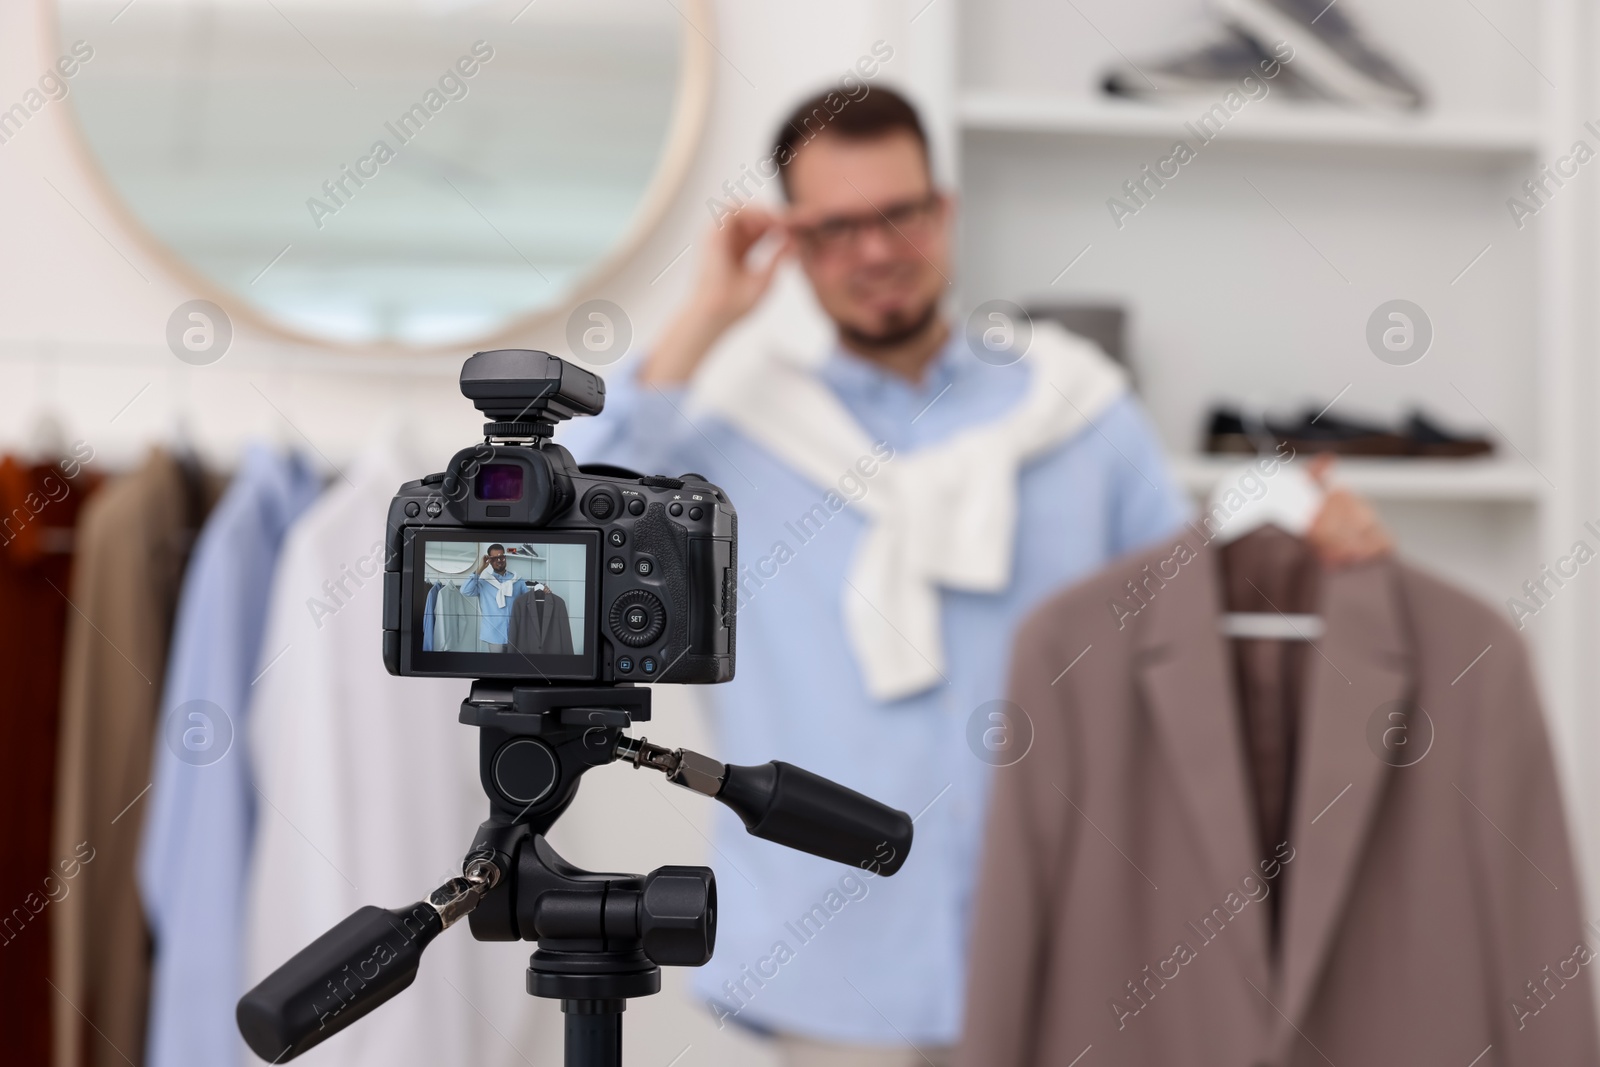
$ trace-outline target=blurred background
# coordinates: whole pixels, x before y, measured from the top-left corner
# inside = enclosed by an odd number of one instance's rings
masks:
[[[455,388],[461,357],[484,346],[536,346],[613,374],[631,369],[690,288],[707,228],[738,199],[776,206],[776,184],[746,181],[792,103],[878,55],[874,81],[906,92],[928,123],[937,178],[957,195],[957,268],[948,306],[959,320],[986,301],[1006,300],[1090,334],[1129,368],[1181,484],[1199,499],[1212,488],[1241,438],[1344,420],[1358,444],[1337,479],[1372,502],[1406,556],[1504,609],[1600,520],[1600,435],[1595,428],[1600,169],[1573,155],[1576,141],[1600,147],[1599,20],[1578,0],[1339,0],[1339,9],[1423,91],[1422,103],[1297,98],[1286,80],[1242,106],[1210,140],[1185,132],[1223,89],[1167,97],[1142,78],[1216,39],[1217,8],[1193,1],[883,0],[745,4],[708,0],[305,2],[286,0],[13,0],[0,13],[0,200],[0,447],[34,460],[86,443],[102,477],[132,470],[152,444],[185,449],[214,471],[231,471],[252,439],[299,450],[323,478],[336,478],[376,441],[402,438],[426,471],[478,436],[478,418]],[[1600,753],[1593,706],[1600,684],[1600,583],[1587,567],[1520,623],[1534,653],[1588,893],[1585,917],[1600,915],[1600,804],[1587,768]],[[606,870],[710,861],[708,806],[619,770],[592,775],[553,838],[570,860]],[[765,1046],[690,1002],[684,974],[669,971],[664,995],[633,1002],[627,1014],[631,1063],[681,1066],[772,1062]],[[509,1040],[529,1063],[556,1062],[560,1017],[551,1003],[515,997],[479,1011],[490,1043]],[[725,344],[760,333],[825,339],[825,325],[798,275],[786,267],[771,300]],[[694,692],[658,690],[655,728],[678,743],[711,749]],[[1182,136],[1200,147],[1165,184],[1128,191]],[[1423,350],[1380,342],[1395,300]],[[516,952],[483,957],[497,983],[521,989]],[[428,988],[426,970],[405,1011],[452,991]],[[577,342],[593,326],[612,331],[600,346]]]

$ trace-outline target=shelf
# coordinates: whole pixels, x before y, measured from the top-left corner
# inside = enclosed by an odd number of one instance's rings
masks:
[[[1251,102],[1227,123],[1219,136],[1227,142],[1348,148],[1359,147],[1490,157],[1527,157],[1537,153],[1541,141],[1536,123],[1504,115],[1415,116],[1357,111],[1325,105]],[[1197,138],[1183,127],[1219,101],[1216,97],[1200,97],[1168,105],[993,91],[967,91],[958,100],[958,121],[963,130],[976,132],[1053,134],[1062,136],[1157,140],[1182,136],[1193,145]]]
[[[1548,487],[1539,473],[1519,458],[1449,459],[1385,459],[1340,457],[1335,470],[1335,483],[1377,501],[1538,504]],[[1194,496],[1206,496],[1220,479],[1250,460],[1247,456],[1170,455],[1169,466],[1179,484]]]

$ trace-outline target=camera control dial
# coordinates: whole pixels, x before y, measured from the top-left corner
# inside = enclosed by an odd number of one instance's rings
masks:
[[[609,623],[612,634],[623,644],[635,648],[643,647],[656,641],[665,629],[666,613],[661,601],[648,590],[635,589],[623,592],[613,601],[609,613]]]

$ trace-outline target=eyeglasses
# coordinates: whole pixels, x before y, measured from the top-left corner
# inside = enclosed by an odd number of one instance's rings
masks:
[[[809,251],[818,254],[831,255],[854,249],[869,231],[879,231],[886,239],[896,237],[908,241],[925,235],[942,204],[940,196],[935,192],[919,199],[901,202],[876,210],[855,215],[839,215],[827,217],[812,225],[794,228],[794,232]]]

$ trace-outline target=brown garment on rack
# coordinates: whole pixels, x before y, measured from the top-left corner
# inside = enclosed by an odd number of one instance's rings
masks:
[[[1253,787],[1259,851],[1265,856],[1286,839],[1290,801],[1293,795],[1296,743],[1308,658],[1315,653],[1307,642],[1294,639],[1232,639],[1233,669],[1245,755]],[[1306,541],[1271,525],[1256,530],[1220,548],[1224,606],[1228,612],[1308,614],[1315,610],[1320,568],[1315,552]],[[1276,949],[1288,870],[1267,900],[1270,938]]]
[[[973,919],[962,1064],[968,1067],[1062,1067],[1073,1062],[1173,1067],[1398,1067],[1442,1063],[1527,1067],[1599,1064],[1589,949],[1558,779],[1526,650],[1501,612],[1414,568],[1390,559],[1323,572],[1317,611],[1326,629],[1307,662],[1287,845],[1260,855],[1227,640],[1222,636],[1220,555],[1191,535],[1120,560],[1039,608],[1018,632],[1008,696],[1028,713],[1035,735],[1026,758],[996,771]],[[1270,952],[1263,901],[1285,873],[1290,880],[1278,957]],[[1397,708],[1412,707],[1404,760],[1386,742]],[[1144,602],[1129,599],[1131,578]]]
[[[0,916],[0,1027],[9,1063],[48,1064],[51,1046],[50,923],[43,913],[64,893],[71,893],[76,856],[52,854],[51,827],[63,647],[67,617],[73,529],[79,508],[99,480],[72,462],[30,465],[9,457],[0,460],[0,675],[7,691],[0,723],[0,899],[7,912]]]
[[[78,527],[64,673],[53,850],[61,857],[92,850],[67,897],[50,908],[52,922],[54,1061],[56,1067],[135,1067],[143,1061],[150,946],[135,877],[170,630],[189,547],[219,488],[214,480],[158,448],[135,471],[104,486],[85,507]]]

